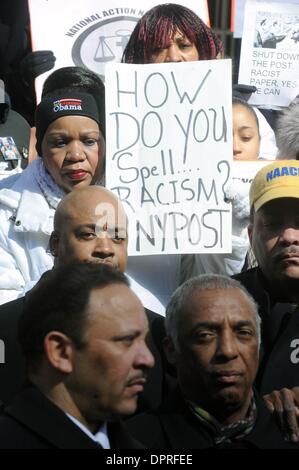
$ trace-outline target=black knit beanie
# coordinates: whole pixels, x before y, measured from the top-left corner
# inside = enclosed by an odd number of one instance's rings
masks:
[[[103,134],[99,114],[98,108],[95,100],[93,96],[89,94],[75,91],[68,91],[64,92],[60,91],[56,93],[52,93],[43,97],[36,109],[35,117],[36,135],[36,149],[39,156],[41,156],[41,146],[44,135],[46,133],[47,129],[52,122],[63,116],[71,116],[76,115],[89,117],[98,123]]]

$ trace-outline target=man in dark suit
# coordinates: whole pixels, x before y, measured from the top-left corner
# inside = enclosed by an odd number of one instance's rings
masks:
[[[137,395],[143,390],[147,372],[154,364],[154,359],[146,344],[146,337],[148,333],[148,322],[140,301],[130,288],[127,278],[121,273],[110,266],[87,263],[77,263],[48,272],[31,291],[25,303],[24,312],[19,321],[19,339],[26,364],[28,386],[4,409],[0,418],[0,449],[44,448],[57,449],[76,448],[80,449],[95,448],[140,448],[119,421],[135,412],[137,405]]]
[[[299,439],[299,427],[297,421],[299,402],[299,245],[299,162],[295,160],[279,160],[266,166],[258,172],[252,183],[250,191],[251,221],[249,227],[249,234],[251,245],[259,267],[247,271],[235,276],[246,288],[258,303],[259,313],[262,320],[262,344],[260,365],[256,383],[261,394],[265,396],[270,410],[276,410],[277,418],[282,422],[286,419],[284,426],[289,428],[289,437],[296,443]]]
[[[127,243],[126,216],[118,199],[107,189],[97,186],[89,186],[89,187],[69,193],[59,205],[55,215],[54,230],[50,240],[50,248],[55,260],[55,268],[64,265],[77,261],[100,264],[109,264],[121,272],[125,272],[127,261]],[[0,364],[0,400],[6,402],[21,388],[24,378],[24,365],[19,345],[16,340],[16,325],[23,308],[25,297],[0,306],[0,338],[5,344],[5,364]],[[158,406],[169,387],[170,381],[169,374],[165,373],[165,360],[161,345],[164,334],[164,317],[146,309],[150,332],[148,339],[148,344],[155,358],[155,367],[150,371],[148,381],[139,399],[138,410],[147,410]],[[149,299],[149,305],[154,304],[151,300],[151,296],[134,281],[130,279],[132,290],[142,299],[144,307]]]
[[[177,390],[158,410],[139,415],[129,420],[129,430],[143,443],[150,448],[195,449],[222,448],[291,448],[292,444],[286,443],[273,417],[263,402],[253,390],[253,385],[258,367],[260,334],[260,320],[255,303],[241,284],[225,276],[209,275],[201,275],[188,281],[179,288],[172,297],[166,311],[166,328],[167,336],[164,341],[168,360],[176,367],[179,385]]]

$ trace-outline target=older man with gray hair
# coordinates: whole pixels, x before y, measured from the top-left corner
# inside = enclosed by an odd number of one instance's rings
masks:
[[[253,389],[259,361],[260,329],[260,320],[255,302],[240,283],[225,276],[215,275],[202,275],[189,280],[176,290],[168,305],[166,313],[166,326],[167,336],[164,341],[164,345],[168,360],[177,369],[178,385],[176,390],[158,410],[134,417],[129,423],[130,429],[147,447],[180,449],[201,448],[286,448],[293,446],[285,441],[272,416]]]

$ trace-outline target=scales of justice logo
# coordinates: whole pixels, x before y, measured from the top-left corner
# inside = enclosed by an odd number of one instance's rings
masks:
[[[76,39],[72,49],[72,59],[75,65],[88,68],[104,78],[105,64],[111,61],[120,62],[125,48],[132,32],[139,18],[138,17],[118,16],[118,17],[98,22],[87,29]]]

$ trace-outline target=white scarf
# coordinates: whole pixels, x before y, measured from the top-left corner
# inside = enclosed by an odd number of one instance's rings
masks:
[[[56,210],[57,207],[60,201],[66,194],[56,183],[50,174],[45,167],[42,158],[38,158],[35,162],[34,171],[34,176],[38,184],[43,195],[47,201],[50,207]]]

